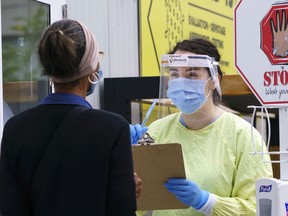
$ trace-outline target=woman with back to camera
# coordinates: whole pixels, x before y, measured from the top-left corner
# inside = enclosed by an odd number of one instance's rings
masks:
[[[93,109],[85,99],[87,95],[93,92],[95,86],[102,74],[100,63],[102,53],[92,33],[82,24],[76,20],[64,19],[54,23],[45,30],[40,40],[38,54],[45,73],[54,84],[55,93],[50,94],[37,106],[27,110],[13,117],[6,123],[3,134],[0,165],[0,211],[2,216],[11,215],[32,216],[73,216],[135,215],[136,205],[136,196],[128,122],[121,116],[109,112]],[[61,134],[56,136],[58,130],[67,119],[72,119],[70,123],[65,126]],[[70,113],[74,112],[75,108],[81,107],[85,110],[72,117]],[[51,149],[55,142],[51,140],[56,137],[60,141],[55,149]]]
[[[256,215],[255,183],[258,178],[272,177],[272,168],[270,163],[263,163],[261,155],[252,155],[251,134],[251,126],[248,122],[234,114],[220,108],[221,96],[220,81],[222,77],[222,72],[218,64],[221,56],[215,46],[207,40],[198,38],[179,42],[167,58],[165,69],[168,79],[167,95],[180,111],[169,115],[152,123],[148,128],[149,135],[158,143],[181,143],[186,175],[186,179],[168,179],[164,186],[178,199],[190,208],[185,209],[171,210],[159,210],[153,211],[153,216],[186,216],[209,215],[217,216]],[[138,140],[147,129],[138,125],[130,126],[131,140]],[[253,129],[253,138],[257,151],[262,151],[262,137],[254,127]],[[265,160],[270,160],[269,155],[264,155]],[[174,66],[173,59],[177,61]]]

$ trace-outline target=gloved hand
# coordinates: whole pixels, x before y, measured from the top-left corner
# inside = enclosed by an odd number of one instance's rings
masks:
[[[130,125],[130,131],[131,143],[133,144],[137,144],[138,140],[142,138],[143,134],[147,132],[148,131],[148,127],[144,127],[142,128],[140,124],[135,124],[134,126],[130,124],[129,127]]]
[[[193,182],[185,179],[170,179],[164,184],[168,191],[172,193],[176,196],[177,200],[178,199],[184,203],[189,206],[191,206],[197,210],[203,207],[204,205],[207,201],[210,193],[208,191],[202,190]]]

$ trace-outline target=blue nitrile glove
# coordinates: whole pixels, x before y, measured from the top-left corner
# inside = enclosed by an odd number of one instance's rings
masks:
[[[131,143],[133,144],[137,144],[138,140],[142,138],[143,134],[147,132],[148,131],[148,127],[144,127],[142,128],[140,124],[135,124],[134,126],[130,124],[129,127],[130,125],[130,131]]]
[[[168,191],[172,193],[176,196],[177,200],[178,199],[184,203],[189,206],[191,206],[197,210],[203,207],[204,205],[207,201],[209,197],[209,192],[204,190],[201,190],[194,182],[186,180],[187,179],[170,179],[164,184]]]

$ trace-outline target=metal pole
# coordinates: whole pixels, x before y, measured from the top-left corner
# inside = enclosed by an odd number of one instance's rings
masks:
[[[280,152],[284,151],[288,151],[288,107],[281,107],[283,108],[279,108],[279,142]],[[288,154],[280,154],[280,160],[283,161],[287,161],[287,162],[280,163],[280,180],[286,181],[288,180]]]

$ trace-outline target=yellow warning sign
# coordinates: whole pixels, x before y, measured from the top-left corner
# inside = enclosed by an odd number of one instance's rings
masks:
[[[221,55],[220,66],[225,74],[237,74],[234,64],[234,37],[233,14],[234,8],[237,4],[237,0],[149,0],[139,1],[140,15],[140,48],[141,76],[159,76],[161,55],[167,53],[172,50],[176,43],[185,39],[200,37],[208,38],[218,49]]]

